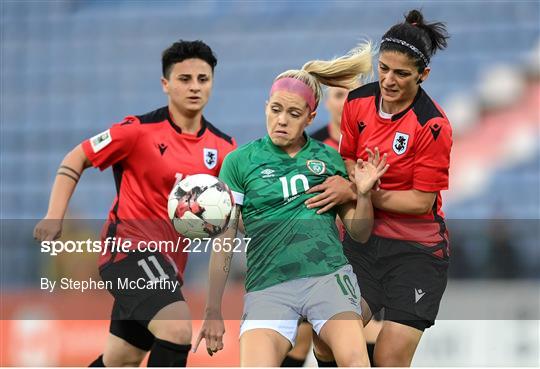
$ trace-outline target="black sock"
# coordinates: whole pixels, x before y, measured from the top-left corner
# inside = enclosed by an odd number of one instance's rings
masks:
[[[188,353],[191,348],[191,345],[182,345],[155,338],[148,360],[148,367],[186,367]]]
[[[316,355],[314,355],[317,361],[318,365],[318,367],[337,367],[337,363],[335,360],[331,361],[323,361],[319,359]]]
[[[371,365],[371,367],[376,367],[374,360],[374,353],[375,343],[368,342],[367,345],[367,349],[369,358]]]
[[[89,367],[105,367],[103,360],[103,355],[100,355],[97,359],[90,364]]]
[[[303,367],[305,362],[305,358],[303,359],[297,359],[287,355],[285,359],[283,361],[281,365],[281,367]]]

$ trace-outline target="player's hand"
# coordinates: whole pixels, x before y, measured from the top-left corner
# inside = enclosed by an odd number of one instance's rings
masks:
[[[356,200],[356,195],[351,182],[340,176],[333,176],[326,179],[323,183],[310,188],[307,193],[313,193],[320,192],[318,195],[314,196],[306,201],[305,204],[308,208],[320,208],[317,212],[318,215],[328,211],[335,206],[343,204],[352,201]]]
[[[375,148],[375,154],[369,149],[365,149],[368,153],[368,161],[363,161],[362,159],[358,159],[354,169],[355,173],[354,179],[356,184],[358,193],[362,195],[365,195],[380,184],[380,179],[386,172],[389,167],[387,163],[387,155],[386,153],[381,156],[378,148]]]
[[[34,229],[33,234],[34,239],[41,241],[50,241],[55,240],[61,237],[63,219],[49,219],[46,217],[39,222],[38,222]]]
[[[217,314],[213,316],[206,316],[198,336],[196,342],[192,351],[195,353],[202,339],[204,338],[206,343],[207,352],[211,356],[218,351],[224,349],[223,340],[223,336],[225,332],[224,323],[222,318],[220,314]]]
[[[375,146],[375,152],[374,152],[368,148],[366,148],[366,152],[368,153],[368,161],[377,166],[378,162],[380,159],[380,155],[379,148]],[[378,192],[380,189],[381,180],[379,179],[378,179],[373,189]],[[350,180],[354,181],[353,179]]]

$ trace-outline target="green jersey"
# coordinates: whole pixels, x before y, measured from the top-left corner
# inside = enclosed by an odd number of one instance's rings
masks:
[[[346,176],[346,170],[342,159],[338,152],[326,145],[306,136],[307,141],[303,148],[292,158],[281,149],[273,144],[270,138],[266,136],[243,146],[232,152],[225,158],[219,176],[232,189],[236,204],[240,205],[246,234],[251,240],[247,252],[247,266],[246,289],[249,292],[263,289],[276,284],[299,278],[330,274],[347,263],[335,224],[336,210],[318,215],[315,209],[308,209],[304,202],[315,194],[305,193],[309,188],[322,183],[327,178],[334,175]]]

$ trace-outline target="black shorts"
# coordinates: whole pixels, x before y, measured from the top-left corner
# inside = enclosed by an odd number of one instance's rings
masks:
[[[180,281],[174,290],[173,283],[162,283],[156,284],[157,288],[145,288],[146,282],[160,278],[169,281],[178,281],[175,268],[161,253],[135,252],[121,260],[107,265],[100,270],[100,274],[103,281],[110,281],[113,287],[109,292],[114,296],[114,302],[111,317],[110,333],[123,339],[134,346],[146,351],[150,350],[155,338],[147,327],[151,320],[162,308],[178,301],[185,301],[180,289],[181,283]],[[132,284],[126,288],[126,281]],[[139,286],[135,285],[138,280]]]
[[[357,277],[362,296],[368,304],[373,314],[378,313],[384,306],[384,319],[407,325],[423,331],[433,325],[439,309],[439,305],[447,284],[448,255],[441,259],[431,254],[440,249],[446,250],[446,243],[429,248],[416,243],[371,236],[366,244],[361,244],[353,241],[348,234],[344,241],[344,251]]]

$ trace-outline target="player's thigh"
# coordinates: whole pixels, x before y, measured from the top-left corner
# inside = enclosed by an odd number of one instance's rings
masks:
[[[298,359],[305,359],[309,352],[311,346],[312,338],[312,326],[307,322],[303,321],[298,327],[298,332],[296,338],[295,344],[288,354],[288,356]]]
[[[335,360],[339,366],[346,366],[365,367],[370,365],[366,344],[363,332],[363,323],[360,316],[356,313],[352,312],[344,312],[338,314],[326,322],[320,331],[319,335],[322,341],[328,345],[332,352]]]
[[[131,344],[125,340],[110,333],[107,339],[103,355],[103,361],[106,367],[138,367],[144,358],[147,352]]]
[[[185,300],[180,289],[181,285],[177,278],[175,267],[161,253],[139,252],[129,253],[124,259],[108,265],[100,270],[100,274],[103,280],[109,282],[112,287],[109,291],[115,298],[116,320],[135,320],[146,326],[162,309],[173,303]],[[165,277],[161,279],[164,283],[153,283],[156,277],[148,273],[149,265],[158,269],[160,274],[164,273]]]
[[[414,328],[410,326],[391,321],[384,321],[383,326],[377,338],[374,355],[374,359],[377,366],[394,367],[406,367],[410,366],[415,352],[423,333],[421,330]]]
[[[102,269],[101,274],[103,280],[110,281],[113,288],[110,292],[115,297],[115,313],[114,320],[127,321],[135,321],[150,331],[152,335],[167,341],[180,344],[188,344],[191,340],[191,324],[189,312],[180,288],[181,284],[177,279],[175,266],[160,253],[142,252],[128,254],[125,258]],[[149,283],[154,281],[155,276],[148,274],[149,265],[158,270],[160,274],[164,273],[163,283]],[[130,282],[127,289],[125,282],[122,286],[119,281]],[[125,335],[119,335],[125,340],[131,342]],[[133,283],[143,281],[145,283]]]
[[[148,325],[148,328],[152,333],[156,337],[163,340],[179,344],[190,344],[192,336],[191,318],[189,308],[185,301],[176,301],[162,308],[153,318]]]
[[[334,357],[331,349],[314,331],[312,332],[313,350],[314,354],[318,360],[326,362],[330,362],[334,361]]]
[[[145,324],[130,318],[124,310],[118,300],[115,300],[111,315],[111,320],[109,330],[109,337],[106,343],[103,356],[104,363],[108,366],[138,366],[147,351],[151,350],[154,340],[154,336],[147,328]]]
[[[295,345],[295,340],[297,335],[299,322],[302,317],[299,312],[302,304],[297,293],[301,290],[302,280],[293,280],[271,286],[262,290],[253,291],[249,292],[244,295],[244,304],[241,324],[240,325],[240,337],[248,331],[258,329],[268,329],[276,331],[290,341],[291,347]]]
[[[347,264],[333,273],[318,278],[318,282],[306,304],[306,316],[313,325],[314,330],[325,343],[329,346],[338,364],[345,366],[364,366],[369,364],[363,331],[363,325],[360,304],[361,300],[360,291],[356,277],[351,266]],[[320,359],[326,359],[320,346],[318,350]]]
[[[367,243],[363,244],[353,241],[348,234],[343,242],[344,252],[356,276],[362,295],[362,314],[365,326],[374,314],[381,310],[385,301],[384,290],[380,280],[382,271],[377,262],[378,258],[378,254],[379,242],[378,238],[371,236]]]
[[[351,265],[346,264],[334,272],[327,275],[321,276],[316,278],[316,283],[309,288],[305,293],[309,293],[309,297],[304,305],[302,313],[312,325],[315,332],[319,335],[323,326],[331,319],[341,313],[352,312],[361,317],[361,295],[356,276],[353,271]]]
[[[273,329],[261,328],[256,328],[244,332],[240,338],[240,366],[245,367],[279,367],[291,348],[291,342],[284,336]]]
[[[315,354],[318,359],[329,362],[334,360],[332,351],[329,346],[316,335],[315,332],[312,332],[313,348]],[[372,320],[366,323],[364,319],[364,335],[366,342],[375,343],[378,335],[382,327],[383,323],[381,320],[372,319]],[[364,306],[361,313],[364,315]]]
[[[384,258],[386,267],[383,283],[385,292],[385,321],[391,321],[412,327],[422,331],[434,324],[447,283],[448,259],[439,258],[432,255],[428,252],[429,248],[423,249],[421,245],[417,246],[401,241],[384,239],[384,244],[389,255]]]
[[[364,327],[364,335],[366,339],[366,341],[371,343],[375,342],[379,333],[382,328],[383,324],[382,321],[381,321],[373,319]]]

